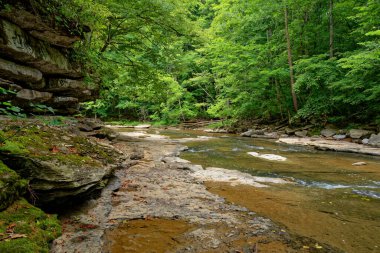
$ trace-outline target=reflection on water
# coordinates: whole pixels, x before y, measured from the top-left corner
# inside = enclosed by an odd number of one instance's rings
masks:
[[[166,135],[173,139],[184,138],[192,138],[203,135],[220,137],[206,141],[198,141],[184,143],[190,148],[187,152],[183,152],[181,157],[206,167],[217,167],[242,171],[257,176],[265,176],[285,178],[296,184],[274,185],[265,189],[242,185],[233,187],[229,185],[212,182],[206,183],[209,190],[222,196],[234,203],[239,204],[288,227],[292,232],[315,239],[339,248],[345,252],[356,253],[380,252],[380,157],[374,157],[347,153],[329,152],[318,151],[305,147],[280,144],[270,140],[261,140],[228,135],[208,134],[198,131],[160,130],[160,134]],[[286,157],[287,161],[271,161],[248,155],[248,152],[256,152],[260,154],[271,154]],[[366,162],[366,166],[352,166],[358,162]]]
[[[380,252],[380,244],[378,235],[380,235],[380,158],[347,153],[317,151],[306,147],[284,145],[272,141],[230,136],[226,138],[218,138],[202,143],[198,142],[186,143],[189,148],[188,152],[182,153],[181,157],[206,167],[219,167],[242,171],[254,175],[286,178],[296,183],[287,185],[273,185],[268,189],[252,189],[252,187],[240,187],[220,186],[216,183],[209,185],[210,190],[223,196],[231,201],[245,206],[259,213],[287,226],[295,232],[335,246],[346,252]],[[247,152],[256,152],[262,154],[272,154],[286,157],[288,161],[269,161],[248,155]],[[366,162],[366,166],[352,166],[357,162]]]

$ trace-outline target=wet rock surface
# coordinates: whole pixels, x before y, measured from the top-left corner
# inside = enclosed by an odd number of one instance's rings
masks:
[[[329,140],[318,138],[280,138],[277,142],[293,145],[311,146],[319,150],[326,150],[344,152],[348,152],[355,153],[372,155],[379,156],[380,154],[380,149],[378,148],[365,146],[360,144],[342,141]]]
[[[111,144],[125,154],[131,154],[142,149],[145,155],[139,160],[125,163],[123,168],[116,171],[116,176],[102,193],[100,198],[88,201],[72,213],[63,218],[63,235],[54,242],[51,252],[124,252],[123,243],[128,242],[128,252],[152,252],[152,248],[160,252],[240,252],[244,249],[250,253],[257,243],[269,244],[277,242],[284,251],[291,252],[302,252],[302,244],[296,242],[295,237],[271,222],[270,220],[260,217],[244,208],[227,202],[219,196],[209,192],[203,182],[205,178],[198,178],[194,175],[205,170],[200,168],[195,172],[178,169],[178,164],[190,164],[186,161],[178,159],[179,151],[184,149],[178,141],[161,138],[150,139],[148,135],[143,138],[139,135],[129,135],[128,141],[119,140]],[[169,248],[160,248],[160,240],[156,238],[158,232],[163,241],[171,231],[178,231]],[[321,252],[337,252],[325,244]],[[147,240],[151,241],[149,247],[141,248]],[[185,228],[180,224],[188,224]],[[166,225],[165,229],[159,226]]]

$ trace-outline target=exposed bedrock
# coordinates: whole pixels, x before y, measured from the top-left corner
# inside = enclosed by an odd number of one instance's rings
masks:
[[[65,114],[71,114],[76,113],[79,107],[79,103],[95,99],[98,94],[98,88],[94,85],[89,85],[82,81],[83,75],[78,63],[73,63],[69,56],[73,51],[73,43],[80,40],[80,36],[72,35],[67,31],[62,31],[51,27],[39,17],[25,10],[14,8],[0,11],[0,87],[12,91],[2,95],[1,101],[11,101],[13,105],[16,105],[24,108],[28,111],[34,111],[33,106],[37,104],[43,104],[54,108],[57,112]]]
[[[68,48],[72,47],[74,43],[80,40],[79,36],[70,35],[66,32],[57,30],[50,27],[46,24],[38,17],[27,11],[13,8],[14,9],[0,11],[0,16],[17,25],[22,29],[27,32],[34,37],[55,46],[64,47]]]
[[[57,49],[42,41],[34,38],[21,29],[20,27],[5,20],[1,20],[0,25],[0,50],[2,54],[15,60],[16,61],[25,63],[38,69],[45,74],[56,75],[63,75],[75,78],[81,77],[81,73],[79,69],[72,66],[67,57]]]

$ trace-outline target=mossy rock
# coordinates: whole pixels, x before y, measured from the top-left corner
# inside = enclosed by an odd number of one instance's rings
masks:
[[[0,210],[2,210],[6,208],[21,196],[25,191],[28,181],[23,179],[14,171],[10,169],[1,161],[0,162]]]
[[[34,121],[32,125],[27,121],[14,121],[7,123],[0,133],[0,159],[10,168],[14,170],[22,177],[29,180],[29,184],[37,196],[38,205],[49,205],[53,202],[63,204],[67,201],[71,202],[76,198],[82,197],[104,187],[108,179],[112,176],[115,166],[119,161],[120,155],[110,148],[97,144],[88,137],[74,134],[64,127],[56,126],[48,126]]]
[[[0,234],[4,234],[4,236],[0,236],[0,238],[6,237],[6,233],[7,227],[11,225],[14,226],[13,231],[16,234],[22,234],[26,236],[25,238],[13,239],[4,240],[0,241],[0,252],[5,253],[26,253],[45,252],[49,252],[49,243],[59,236],[61,235],[61,225],[56,215],[50,215],[45,213],[40,209],[35,207],[28,203],[24,198],[13,203],[12,205],[2,212],[0,212]]]
[[[39,124],[26,126],[18,126],[11,123],[6,130],[0,131],[0,153],[11,155],[24,155],[30,158],[33,158],[41,160],[57,160],[63,164],[79,166],[84,165],[98,166],[116,162],[117,156],[114,152],[92,142],[85,136],[73,136],[63,128],[57,127],[51,127]],[[53,152],[55,148],[57,152]]]

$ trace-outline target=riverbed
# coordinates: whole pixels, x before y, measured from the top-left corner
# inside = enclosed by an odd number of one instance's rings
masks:
[[[334,246],[346,252],[380,252],[380,161],[378,157],[336,152],[325,152],[303,147],[279,144],[274,141],[238,137],[231,135],[213,136],[217,137],[206,142],[193,142],[187,143],[189,149],[180,156],[204,167],[221,167],[241,171],[258,176],[279,177],[295,183],[289,184],[274,184],[267,188],[256,188],[242,185],[236,186],[212,182],[207,182],[208,190],[221,196],[236,204],[241,205],[287,227],[298,234],[316,239]],[[274,154],[286,158],[286,161],[272,161],[249,155],[249,151],[264,154]],[[358,162],[365,162],[364,166],[353,166]],[[186,135],[199,134],[188,132]]]
[[[114,182],[105,189],[100,197],[89,201],[72,213],[62,218],[65,224],[63,236],[54,242],[53,252],[106,252],[308,252],[379,252],[380,216],[380,158],[371,156],[317,151],[313,149],[276,143],[272,140],[244,138],[235,135],[206,133],[201,131],[188,131],[176,129],[163,129],[135,130],[122,128],[118,130],[123,137],[109,144],[126,154],[137,158],[116,173]],[[367,164],[362,166],[351,165],[358,162]]]

